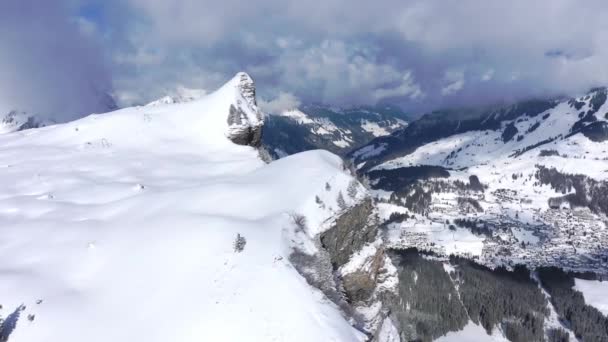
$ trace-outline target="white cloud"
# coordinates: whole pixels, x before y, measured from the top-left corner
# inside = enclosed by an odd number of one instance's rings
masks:
[[[279,92],[277,97],[269,101],[262,99],[259,100],[259,105],[262,111],[268,114],[278,114],[284,111],[297,108],[301,103],[299,99],[290,93],[283,92]]]
[[[484,73],[482,74],[481,79],[483,81],[490,81],[494,76],[495,71],[493,69],[489,69]]]
[[[60,11],[32,0],[6,0],[0,5],[27,3],[19,12],[23,22],[33,22],[26,31],[34,30],[39,17],[44,21],[36,46],[50,46],[42,42],[65,41],[64,53],[31,49],[23,53],[26,39],[12,47],[5,35],[0,43],[3,52],[9,51],[6,65],[15,65],[26,72],[16,72],[3,79],[5,85],[13,81],[21,91],[11,92],[11,98],[19,98],[33,89],[54,99],[67,97],[58,89],[71,89],[68,85],[53,88],[55,81],[70,78],[75,90],[86,89],[75,75],[92,74],[97,82],[108,83],[110,79],[126,105],[154,100],[179,84],[194,88],[214,89],[240,70],[249,72],[257,82],[259,93],[271,99],[281,92],[291,93],[303,102],[317,101],[340,105],[371,103],[387,100],[409,106],[426,108],[481,100],[490,102],[546,94],[579,92],[592,86],[608,84],[608,69],[603,67],[608,57],[608,24],[603,15],[608,9],[606,0],[588,0],[583,7],[575,0],[506,1],[380,0],[373,2],[354,2],[346,0],[304,1],[289,0],[227,1],[195,0],[59,0],[77,8],[82,4],[98,3],[106,12],[102,21],[95,18],[74,18],[74,12]],[[26,67],[20,56],[52,56]],[[96,38],[104,42],[105,51],[96,51],[88,46]],[[463,70],[466,77],[450,79],[445,75],[454,70]],[[17,76],[32,73],[32,86],[20,86],[25,82]],[[59,65],[37,72],[36,67],[51,61]],[[103,69],[106,55],[110,57],[111,74]],[[80,103],[90,102],[85,94],[77,96]],[[0,16],[6,22],[12,21],[6,10]],[[66,30],[65,20],[80,28]]]
[[[417,100],[422,99],[425,95],[420,88],[415,82],[410,71],[408,71],[403,75],[402,83],[395,87],[389,88],[378,88],[373,91],[373,96],[376,101],[379,101],[388,98],[405,97],[413,100]]]
[[[87,21],[71,20],[64,1],[44,2],[29,0],[0,0],[0,31],[2,35],[0,42],[0,114],[9,110],[16,109],[28,111],[44,116],[52,116],[57,120],[67,120],[97,111],[107,111],[106,93],[111,91],[111,83],[110,76],[101,52],[93,39],[94,29]]]
[[[450,70],[445,73],[444,79],[447,84],[441,89],[441,95],[446,96],[451,95],[459,91],[464,88],[465,82],[465,77],[463,71],[455,70]]]
[[[341,0],[309,1],[262,0],[254,2],[228,0],[220,3],[207,0],[127,0],[134,10],[125,20],[139,22],[132,27],[127,25],[127,36],[138,36],[127,53],[133,54],[131,64],[140,73],[156,74],[161,82],[172,70],[175,79],[185,84],[190,76],[187,70],[196,69],[202,74],[216,73],[226,78],[239,70],[248,70],[271,99],[279,91],[291,92],[304,101],[313,100],[336,103],[371,102],[400,96],[400,102],[432,105],[442,101],[451,101],[480,91],[487,101],[501,100],[506,94],[514,96],[537,95],[540,91],[549,93],[578,91],[597,84],[608,84],[608,72],[604,72],[603,62],[608,56],[608,25],[603,17],[608,5],[604,0],[590,0],[583,6],[573,0],[548,0],[532,2],[522,0],[504,1],[380,0],[372,3]],[[445,74],[451,70],[467,70],[467,79],[445,80]],[[564,56],[587,56],[582,60],[546,57],[548,51],[565,51]],[[142,45],[165,58],[160,61],[138,52]],[[402,79],[409,73],[411,80]],[[213,82],[205,82],[208,89]]]

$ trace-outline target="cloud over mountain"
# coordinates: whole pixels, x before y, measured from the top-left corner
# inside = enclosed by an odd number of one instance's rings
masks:
[[[21,18],[41,17],[35,13],[51,12],[44,27],[61,41],[81,41],[84,26],[90,37],[84,43],[70,44],[30,55],[72,56],[69,63],[83,68],[77,74],[93,72],[102,83],[112,78],[118,99],[124,104],[144,103],[164,95],[169,89],[181,86],[193,88],[213,89],[237,71],[245,70],[256,79],[262,98],[275,99],[282,92],[292,94],[302,102],[325,102],[338,105],[369,104],[385,101],[395,102],[413,110],[425,110],[434,107],[508,101],[523,97],[552,95],[579,92],[600,84],[608,84],[608,70],[603,66],[608,57],[608,24],[602,15],[608,10],[608,2],[591,0],[582,5],[575,0],[499,1],[380,0],[372,2],[354,2],[345,0],[301,1],[264,0],[252,2],[229,0],[221,2],[190,0],[66,0],[68,12],[43,3],[34,8],[29,0],[20,3]],[[100,56],[110,56],[109,70],[106,74],[97,62]],[[85,47],[96,40],[102,42],[103,52]],[[18,51],[4,58],[14,59],[24,54]],[[55,41],[44,35],[40,40]],[[53,73],[64,74],[59,67]]]
[[[15,109],[24,110],[60,120],[66,120],[96,111],[107,110],[112,101],[106,94],[111,91],[111,73],[104,63],[102,50],[95,43],[95,34],[85,20],[71,15],[69,4],[65,1],[8,0],[0,2],[0,90],[0,113]]]

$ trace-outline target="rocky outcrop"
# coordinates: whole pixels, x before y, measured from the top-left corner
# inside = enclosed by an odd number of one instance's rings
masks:
[[[242,72],[237,74],[229,84],[230,87],[234,87],[236,91],[236,101],[229,106],[227,119],[228,129],[226,136],[233,142],[240,145],[247,145],[255,147],[259,147],[261,143],[262,129],[264,121],[262,113],[257,106],[254,81],[248,74]]]
[[[372,201],[368,198],[349,209],[338,218],[334,226],[320,236],[321,243],[330,259],[338,286],[347,302],[355,313],[357,323],[375,341],[379,340],[373,337],[374,333],[379,331],[381,326],[387,325],[386,329],[390,330],[386,319],[387,313],[381,302],[386,292],[394,291],[394,285],[396,281],[395,269],[381,244],[379,232],[378,219]]]
[[[347,294],[349,301],[353,303],[364,303],[368,304],[369,299],[371,298],[376,287],[379,279],[384,272],[384,268],[386,260],[384,248],[378,248],[375,253],[367,258],[364,263],[367,267],[360,268],[353,272],[344,274],[342,277],[342,285],[346,294]]]
[[[241,145],[248,145],[256,147],[260,145],[262,131],[261,126],[252,125],[248,122],[246,113],[241,107],[237,107],[234,105],[230,105],[229,114],[227,121],[229,125],[229,138],[235,143]]]
[[[332,263],[336,269],[345,264],[353,253],[360,250],[365,244],[373,242],[376,237],[378,229],[378,224],[373,215],[374,207],[370,198],[368,198],[353,207],[337,219],[335,225],[330,229],[321,235],[321,240],[323,247],[330,253]]]

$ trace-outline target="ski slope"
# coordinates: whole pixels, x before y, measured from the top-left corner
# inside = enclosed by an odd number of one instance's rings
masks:
[[[324,228],[324,222],[332,216],[338,191],[344,191],[351,180],[338,157],[328,152],[312,151],[287,157],[271,164],[263,164],[254,147],[237,145],[227,139],[229,107],[242,103],[238,75],[218,91],[188,103],[129,108],[60,125],[0,135],[0,316],[20,317],[10,335],[9,342],[80,341],[356,341],[365,339],[321,292],[308,285],[287,260],[293,244],[307,245],[311,253],[315,249],[309,238]],[[289,213],[306,215],[308,226],[307,232],[297,232]],[[237,254],[232,246],[238,233],[247,240],[244,250]],[[314,201],[317,195],[328,205],[322,210]],[[331,183],[331,191],[325,190],[325,182]]]

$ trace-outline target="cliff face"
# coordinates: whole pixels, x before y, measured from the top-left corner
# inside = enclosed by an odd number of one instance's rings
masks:
[[[335,267],[339,267],[347,263],[351,255],[362,248],[366,244],[374,241],[377,234],[377,223],[372,216],[374,208],[371,199],[368,198],[359,204],[351,208],[336,220],[335,224],[332,228],[321,235],[321,241],[326,250],[330,253],[332,263]]]
[[[399,300],[394,287],[396,283],[396,270],[384,248],[381,240],[379,221],[371,198],[366,198],[343,213],[329,230],[321,234],[320,239],[322,245],[329,256],[338,285],[351,308],[358,323],[369,335],[375,341],[389,341],[391,337],[397,337],[395,326],[388,317],[390,306],[385,304],[394,300]]]

